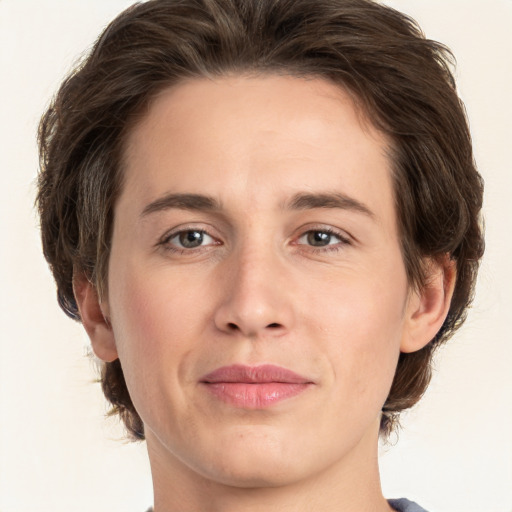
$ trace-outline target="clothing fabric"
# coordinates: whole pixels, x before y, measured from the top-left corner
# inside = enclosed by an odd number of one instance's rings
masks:
[[[398,512],[428,512],[415,503],[404,498],[401,499],[391,499],[387,501],[393,509],[394,508]],[[149,512],[153,512],[153,508],[151,508],[146,511]]]
[[[404,498],[399,499],[392,499],[388,500],[389,505],[398,512],[427,512],[427,511],[414,502],[411,501]]]

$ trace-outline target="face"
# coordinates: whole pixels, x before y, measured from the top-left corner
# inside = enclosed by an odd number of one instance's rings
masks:
[[[161,93],[127,139],[123,189],[116,206],[107,297],[101,306],[111,321],[115,354],[119,356],[133,402],[144,422],[149,449],[177,471],[189,471],[213,481],[246,486],[273,485],[304,479],[327,467],[344,464],[357,451],[376,444],[380,411],[390,388],[401,347],[407,342],[411,302],[400,249],[386,139],[364,119],[347,94],[327,81],[278,76],[237,77],[187,81]]]

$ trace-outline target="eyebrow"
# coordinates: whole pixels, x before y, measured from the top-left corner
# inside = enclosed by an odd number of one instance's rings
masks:
[[[323,208],[328,209],[336,209],[351,210],[365,215],[373,219],[375,215],[365,204],[351,197],[341,193],[331,192],[324,193],[298,193],[286,204],[285,208],[291,210],[303,210]],[[145,217],[153,213],[175,208],[179,209],[195,211],[220,211],[222,207],[220,202],[216,199],[210,196],[200,194],[178,193],[170,193],[148,204],[141,213],[141,217]]]
[[[375,218],[375,214],[363,203],[353,198],[342,193],[330,192],[325,193],[300,193],[295,195],[288,204],[286,208],[294,210],[303,210],[320,208],[331,209],[336,209],[351,210],[365,215],[373,219]]]
[[[221,209],[219,201],[212,197],[200,194],[186,194],[170,193],[148,204],[143,210],[141,214],[141,218],[153,213],[175,208],[180,209],[196,211],[217,211]]]

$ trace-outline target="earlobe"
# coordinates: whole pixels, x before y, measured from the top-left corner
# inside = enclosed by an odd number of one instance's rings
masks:
[[[117,359],[118,355],[113,332],[109,317],[108,304],[100,302],[95,285],[88,280],[84,275],[73,278],[73,290],[80,314],[82,323],[91,341],[92,349],[97,357],[106,362],[111,362]]]
[[[437,334],[444,322],[449,311],[456,280],[456,262],[447,256],[438,260],[430,260],[428,264],[428,273],[425,285],[422,289],[412,292],[407,306],[406,319],[406,324],[401,345],[401,352],[407,353],[419,350],[428,344]]]

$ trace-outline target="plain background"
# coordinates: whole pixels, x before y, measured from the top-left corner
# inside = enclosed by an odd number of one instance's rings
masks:
[[[37,220],[33,207],[37,167],[36,128],[41,113],[71,64],[87,49],[108,21],[132,2],[128,0],[0,0],[0,259],[1,306],[0,311],[0,512],[107,512],[143,512],[153,499],[145,445],[124,443],[122,430],[116,421],[103,419],[107,407],[95,379],[94,367],[86,356],[89,346],[81,327],[65,317],[57,306],[52,278],[41,255]],[[432,512],[512,512],[512,337],[510,331],[512,311],[512,176],[510,165],[512,158],[512,0],[388,0],[389,4],[417,18],[428,37],[447,43],[458,58],[457,78],[461,95],[466,104],[472,130],[477,162],[486,182],[485,211],[488,249],[480,273],[476,302],[463,329],[438,356],[433,384],[419,406],[404,416],[403,429],[394,445],[381,448],[383,488],[387,497],[409,496]]]

